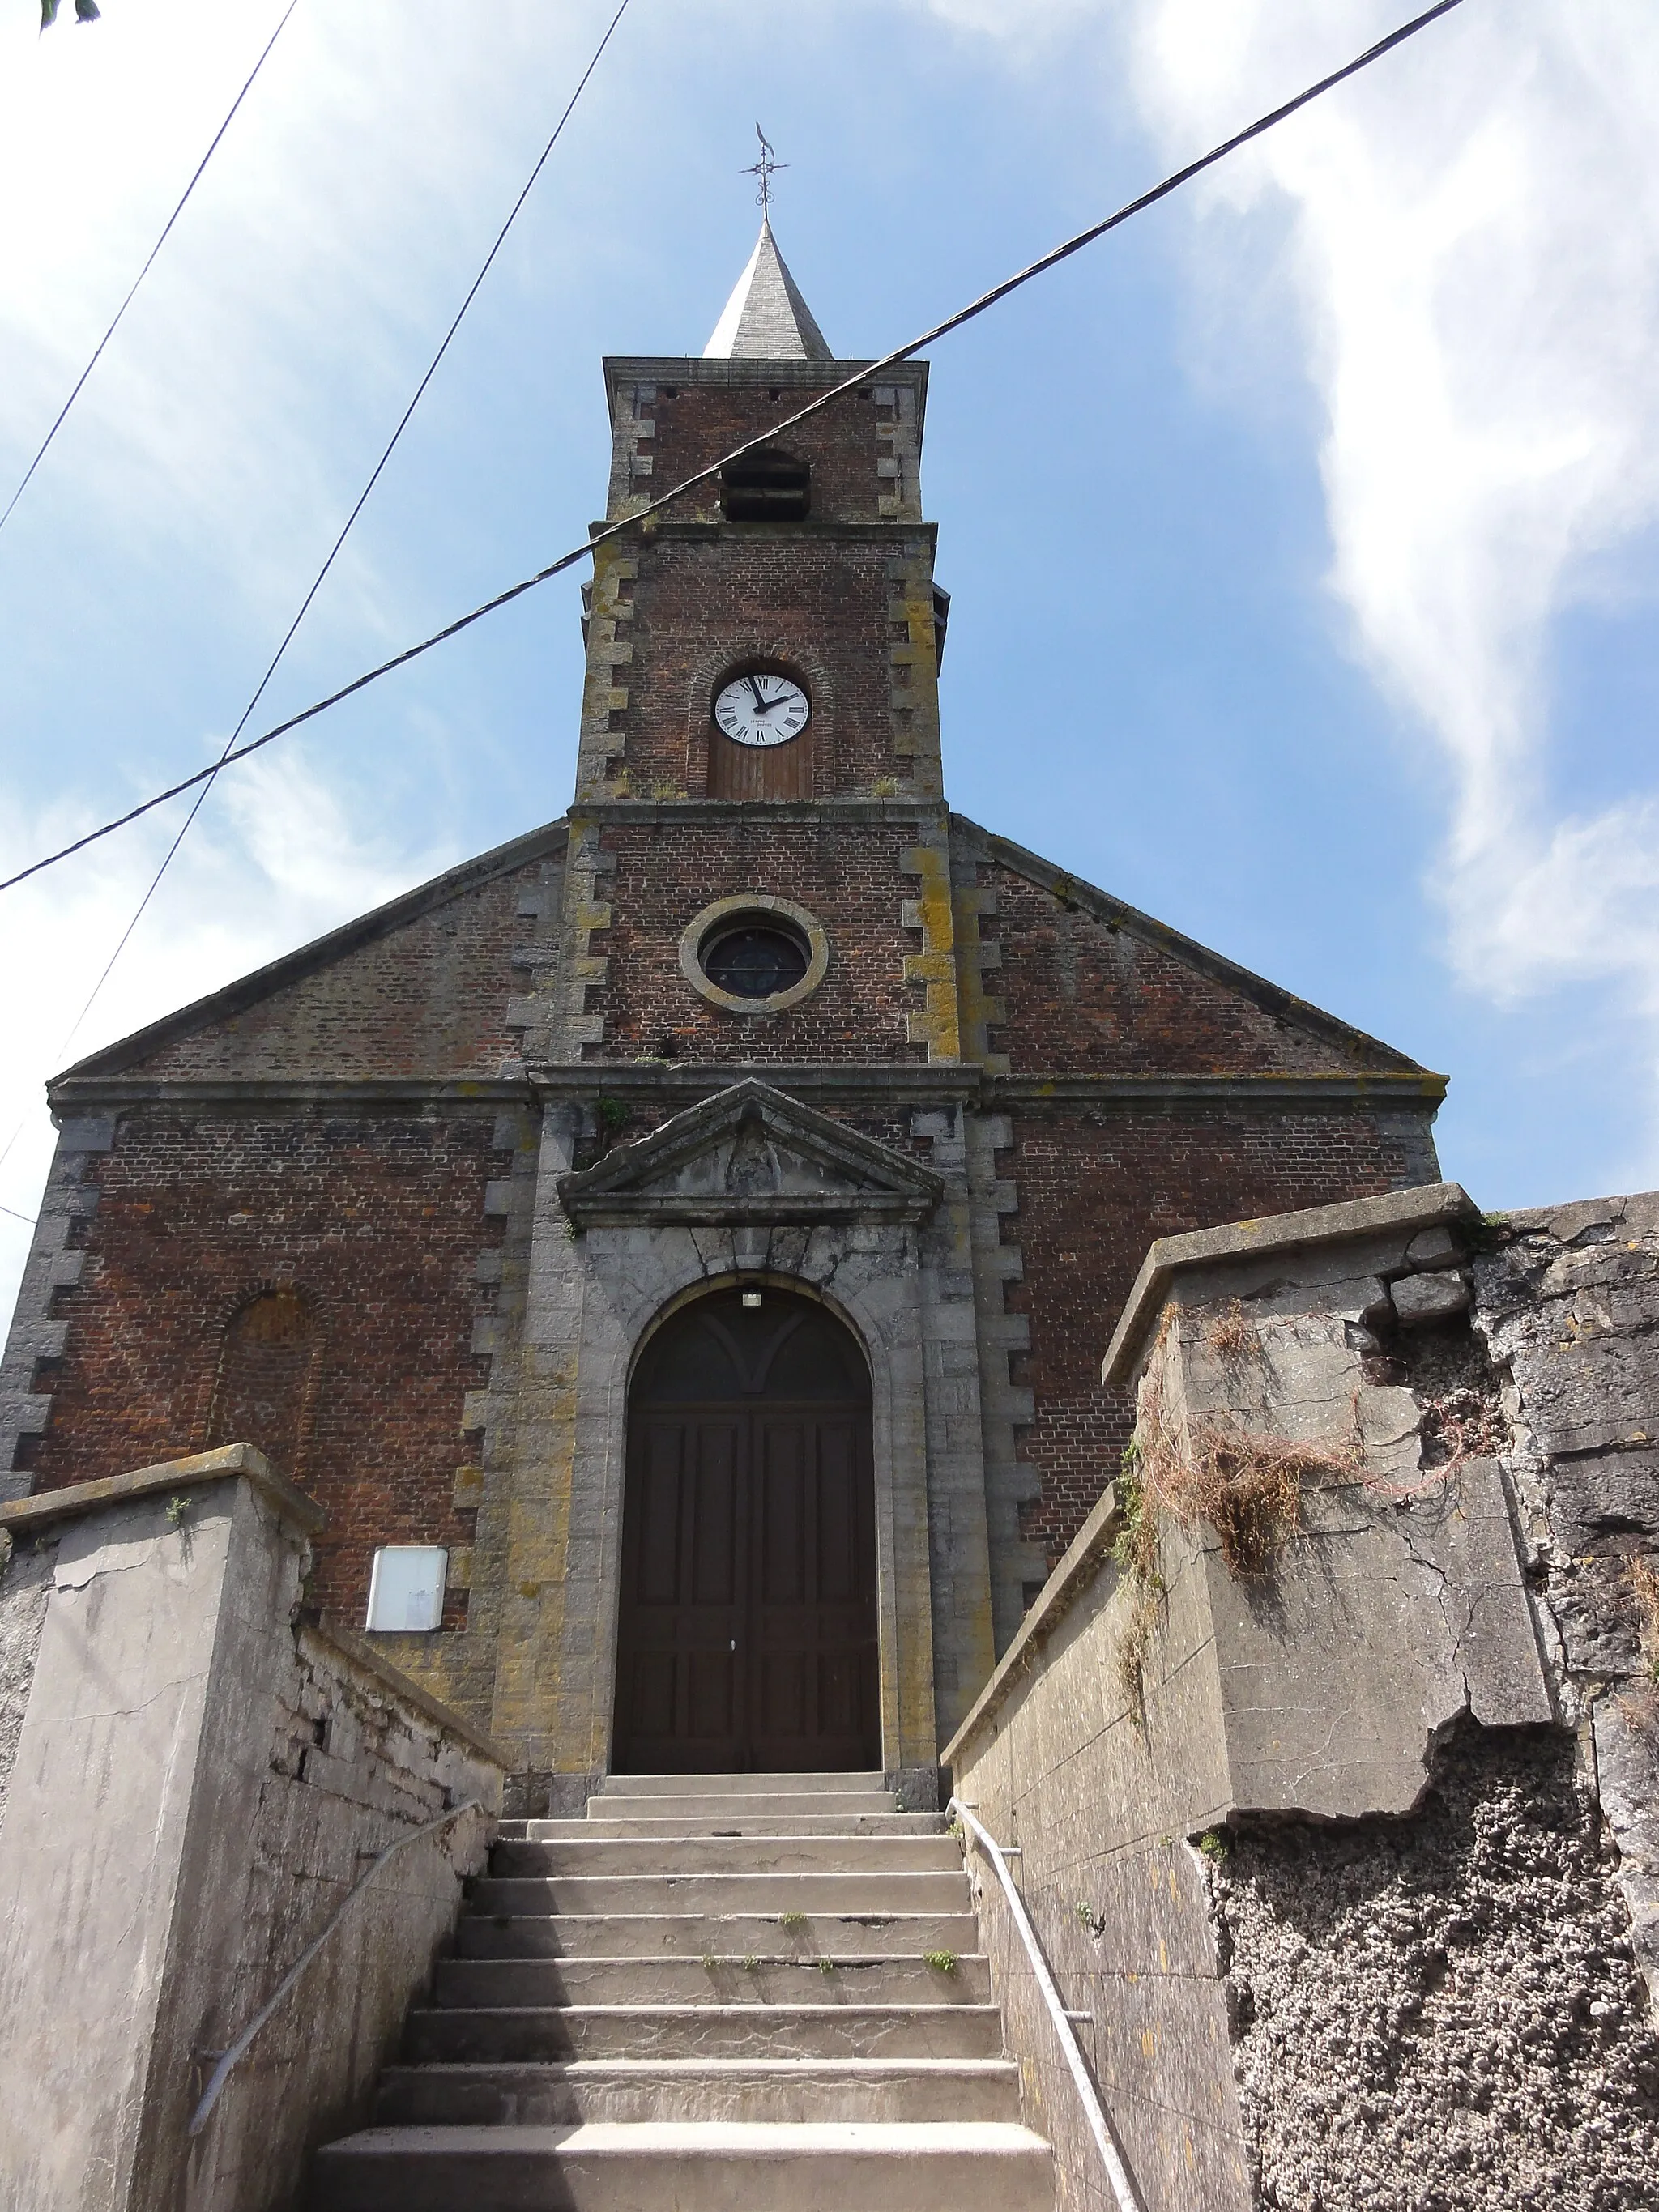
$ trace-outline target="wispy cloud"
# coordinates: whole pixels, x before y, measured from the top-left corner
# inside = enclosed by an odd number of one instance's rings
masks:
[[[1286,317],[1324,416],[1321,459],[1333,556],[1328,581],[1349,617],[1353,646],[1381,687],[1437,745],[1450,792],[1444,846],[1430,872],[1430,890],[1444,905],[1450,961],[1468,987],[1503,1003],[1574,982],[1613,983],[1649,1026],[1659,1061],[1659,795],[1644,765],[1613,803],[1577,810],[1550,713],[1549,659],[1558,618],[1618,580],[1659,507],[1659,16],[1646,0],[1472,1],[1470,5],[1206,179],[1188,199],[1194,283],[1235,308],[1265,292]],[[1183,159],[1370,42],[1408,11],[1372,0],[1132,0],[1108,27],[1096,10],[1091,37],[1121,36],[1133,98],[1165,159]],[[1074,27],[1067,1],[931,0],[935,14],[1022,44],[1037,26]],[[1239,384],[1253,372],[1237,348],[1244,315],[1234,315],[1203,368]],[[1639,732],[1614,750],[1650,759]]]
[[[18,701],[0,771],[0,872],[39,857],[158,782],[212,756],[228,730],[201,726],[187,677],[146,644],[147,618],[183,653],[225,652],[235,705],[281,634],[545,132],[555,95],[587,58],[600,16],[507,0],[476,27],[407,0],[365,0],[352,9],[299,8],[0,545],[5,628],[0,686]],[[96,28],[39,39],[27,6],[0,9],[0,500],[25,466],[278,17],[280,0],[227,9],[221,0],[116,0]],[[348,918],[456,856],[422,849],[424,832],[348,801],[349,778],[292,741],[224,779],[70,1052],[78,1057]],[[0,971],[6,978],[8,1048],[0,1063],[0,1202],[32,1212],[52,1143],[41,1085],[65,1060],[65,1030],[131,919],[180,818],[177,809],[0,901]],[[381,573],[368,530],[353,538],[307,628],[342,634],[359,665],[381,637],[410,635],[408,594]],[[96,546],[100,585],[131,600],[46,625],[39,667],[28,610],[74,594],[76,547]],[[68,637],[95,672],[133,653],[132,689],[161,725],[95,686],[57,702]],[[28,1231],[0,1212],[0,1319],[9,1314]],[[61,744],[20,745],[16,730],[63,729]]]

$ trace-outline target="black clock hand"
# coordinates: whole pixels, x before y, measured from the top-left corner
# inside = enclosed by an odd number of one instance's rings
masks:
[[[763,714],[769,710],[770,706],[776,702],[768,702],[761,693],[757,676],[752,674],[745,678],[754,696],[757,713]]]

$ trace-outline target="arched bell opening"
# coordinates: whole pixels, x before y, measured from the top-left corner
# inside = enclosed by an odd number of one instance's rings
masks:
[[[854,1334],[823,1305],[794,1291],[738,1285],[705,1295],[671,1315],[644,1346],[629,1389],[613,1762],[621,1773],[869,1770],[881,1765],[870,1370]]]

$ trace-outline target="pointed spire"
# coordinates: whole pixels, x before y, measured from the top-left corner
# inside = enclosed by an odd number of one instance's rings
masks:
[[[764,216],[757,245],[704,350],[704,358],[830,360],[833,355],[781,257],[768,220]]]

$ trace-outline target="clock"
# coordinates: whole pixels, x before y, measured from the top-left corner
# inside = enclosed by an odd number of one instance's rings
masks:
[[[716,724],[732,741],[749,747],[770,747],[796,738],[805,726],[810,713],[810,703],[803,690],[792,680],[775,673],[757,672],[733,678],[724,684],[717,696],[714,708]]]

